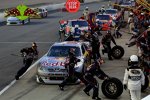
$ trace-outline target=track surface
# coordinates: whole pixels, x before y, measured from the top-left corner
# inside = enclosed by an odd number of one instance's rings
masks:
[[[26,5],[30,5],[41,4],[53,4],[65,2],[67,0],[0,0],[0,9],[10,8],[11,7],[15,7],[20,4],[22,3]]]

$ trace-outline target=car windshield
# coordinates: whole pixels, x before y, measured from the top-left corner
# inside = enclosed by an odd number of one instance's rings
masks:
[[[72,21],[72,27],[75,27],[75,25],[79,25],[79,27],[87,27],[88,25],[89,24],[85,21]]]
[[[110,16],[108,15],[97,15],[97,19],[102,20],[110,20]]]
[[[39,9],[39,12],[42,12],[42,9]]]
[[[81,56],[80,48],[75,46],[53,46],[49,51],[47,56],[52,57],[67,57],[68,55],[69,50],[70,48],[74,48],[75,49],[75,53],[76,57]]]
[[[131,3],[130,3],[126,2],[128,3],[124,3],[121,5],[131,5]]]
[[[106,10],[105,13],[108,14],[116,14],[118,12],[115,10]]]

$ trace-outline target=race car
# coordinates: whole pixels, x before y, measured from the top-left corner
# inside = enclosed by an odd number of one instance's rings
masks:
[[[26,24],[30,22],[30,18],[24,19],[26,20],[21,20],[16,17],[10,16],[11,17],[7,17],[7,25],[22,25]]]
[[[63,66],[66,64],[64,64],[68,55],[68,52],[70,48],[74,48],[75,49],[75,53],[76,57],[80,59],[80,63],[79,61],[75,66],[75,69],[77,72],[84,73],[85,69],[89,63],[90,57],[88,51],[89,47],[89,43],[81,42],[70,41],[66,41],[64,42],[57,42],[52,45],[47,53],[44,57],[42,57],[37,66],[36,79],[36,80],[38,83],[55,84],[60,84],[68,75],[67,69]]]
[[[96,23],[97,23],[102,27],[102,31],[105,31],[110,30],[110,27],[114,26],[112,17],[108,14],[98,14],[96,17]]]
[[[67,23],[65,29],[65,34],[74,33],[75,25],[79,25],[79,29],[82,31],[86,31],[90,29],[90,27],[87,21],[83,19],[76,19],[72,20],[69,20],[65,22]]]
[[[120,4],[120,7],[124,8],[124,10],[131,10],[129,9],[135,6],[135,1],[128,1],[126,2],[122,2],[124,3]]]
[[[48,12],[46,8],[31,8],[36,12],[36,14],[32,14],[31,13],[30,18],[44,18],[48,16]]]
[[[121,17],[121,13],[116,9],[109,8],[111,9],[106,9],[105,12],[105,14],[109,14],[112,18],[113,20],[117,20],[118,19]]]

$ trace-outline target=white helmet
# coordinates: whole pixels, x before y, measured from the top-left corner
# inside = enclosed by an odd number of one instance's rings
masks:
[[[98,19],[96,19],[96,22],[101,21]]]
[[[133,13],[131,12],[128,14],[133,15]]]
[[[141,13],[141,15],[144,15],[144,13]]]
[[[79,28],[79,25],[75,25],[75,28]]]
[[[138,56],[137,55],[133,55],[131,56],[130,57],[130,61],[133,62],[138,62]]]

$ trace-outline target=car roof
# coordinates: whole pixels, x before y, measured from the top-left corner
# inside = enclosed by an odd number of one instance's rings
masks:
[[[82,45],[82,43],[81,42],[71,41],[65,41],[63,42],[56,42],[51,46],[78,46],[78,47]]]
[[[96,16],[101,15],[106,15],[110,16],[110,14],[99,14]]]
[[[70,21],[87,21],[83,19],[73,19],[71,20],[67,20]]]
[[[109,8],[105,10],[116,10],[117,12],[117,9]]]

